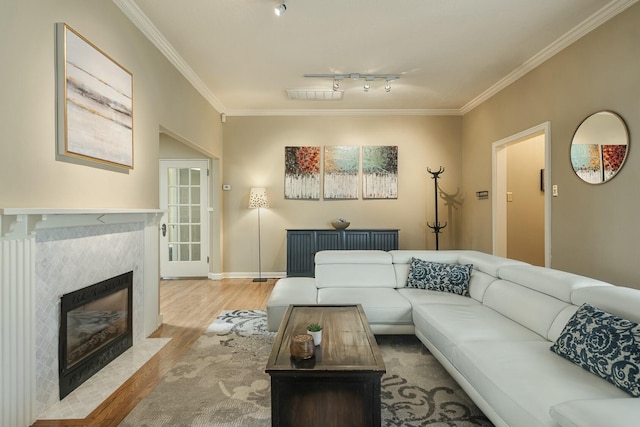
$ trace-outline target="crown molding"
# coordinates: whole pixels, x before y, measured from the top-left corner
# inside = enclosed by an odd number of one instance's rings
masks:
[[[460,109],[291,109],[269,110],[248,110],[231,110],[226,113],[227,117],[235,116],[239,117],[244,116],[424,116],[447,115],[462,116]]]
[[[273,110],[237,110],[229,111],[225,107],[184,60],[136,4],[134,0],[112,0],[131,21],[161,52],[210,104],[220,113],[224,113],[228,116],[336,116],[395,115],[399,116],[420,115],[464,115],[531,71],[570,45],[612,18],[638,2],[640,0],[613,0],[594,14],[542,50],[459,109],[330,109],[325,110],[307,109],[295,110],[291,109]]]
[[[639,0],[614,0],[605,6],[568,32],[539,52],[510,73],[463,106],[460,110],[463,115],[467,113],[531,71],[596,28],[630,7]]]
[[[220,113],[224,113],[226,109],[224,106],[186,62],[153,24],[137,5],[133,0],[112,0],[139,30],[143,33],[174,66],[214,108]]]

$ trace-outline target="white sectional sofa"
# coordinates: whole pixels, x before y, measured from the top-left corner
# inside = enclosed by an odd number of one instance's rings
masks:
[[[268,328],[276,331],[289,304],[362,304],[374,334],[415,334],[448,371],[496,426],[530,427],[636,427],[640,426],[640,400],[605,380],[551,351],[550,347],[561,335],[565,326],[582,304],[587,303],[619,317],[640,324],[640,291],[616,286],[589,278],[473,251],[399,251],[324,251],[316,254],[316,278],[283,278],[278,281],[267,304]],[[412,258],[450,264],[473,265],[467,296],[409,287],[407,281]]]

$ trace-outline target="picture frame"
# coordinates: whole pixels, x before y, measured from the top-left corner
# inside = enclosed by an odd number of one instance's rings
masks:
[[[60,160],[67,160],[85,164],[107,166],[131,171],[134,166],[133,133],[133,75],[105,53],[65,23],[56,23],[56,40],[57,152]]]

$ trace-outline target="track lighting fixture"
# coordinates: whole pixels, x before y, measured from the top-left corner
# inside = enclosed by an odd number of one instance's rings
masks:
[[[284,14],[287,8],[285,2],[284,4],[284,0],[281,0],[279,5],[275,7],[275,14],[278,16],[280,16]]]
[[[391,82],[400,78],[400,75],[378,74],[370,74],[350,73],[348,74],[305,74],[303,77],[332,79],[333,83],[332,90],[337,91],[340,89],[341,81],[346,79],[355,80],[363,79],[365,81],[363,86],[364,92],[369,92],[371,88],[372,84],[375,80],[385,80],[385,92],[391,92]]]

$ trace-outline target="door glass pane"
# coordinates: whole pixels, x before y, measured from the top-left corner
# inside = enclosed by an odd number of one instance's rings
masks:
[[[196,186],[200,185],[200,169],[198,168],[192,168],[191,171],[191,180],[190,184],[194,186]]]
[[[191,241],[194,242],[199,242],[200,240],[200,225],[191,225]]]
[[[191,190],[191,203],[194,204],[200,204],[200,187],[192,187]]]
[[[179,207],[180,213],[179,222],[182,223],[189,223],[189,207],[187,206],[181,206]]]
[[[183,187],[185,186],[181,187],[180,186],[179,195],[180,193],[179,203],[182,204],[189,204],[189,187]]]
[[[179,173],[179,180],[178,184],[181,185],[189,185],[189,169],[187,168],[180,168]]]
[[[186,244],[183,244],[179,245],[179,260],[182,261],[189,261],[190,259],[189,250],[189,246],[191,245]]]
[[[194,223],[200,223],[200,207],[198,206],[193,206],[191,209],[191,222]]]
[[[192,244],[191,247],[191,260],[194,261],[198,261],[201,259],[200,250],[200,245],[198,244]]]

